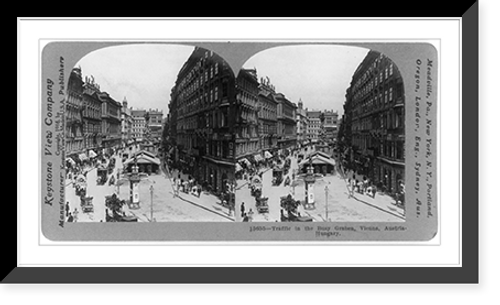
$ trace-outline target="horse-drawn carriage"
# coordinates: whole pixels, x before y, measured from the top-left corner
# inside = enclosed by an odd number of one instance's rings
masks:
[[[108,171],[107,169],[103,167],[99,167],[98,169],[97,167],[97,182],[96,180],[97,185],[104,185],[106,182],[108,178]]]
[[[94,197],[86,196],[82,196],[80,202],[82,210],[85,213],[94,212],[94,207],[92,202],[93,198]]]
[[[274,169],[273,170],[273,176],[272,185],[275,186],[279,186],[283,181],[283,169],[281,168],[276,168]]]
[[[86,191],[87,185],[86,179],[83,174],[82,176],[81,174],[76,178],[74,188],[75,186],[75,193],[76,195],[81,197],[86,195]]]
[[[268,199],[270,198],[266,197],[257,197],[255,198],[256,202],[255,205],[258,212],[259,213],[267,213],[269,212]]]

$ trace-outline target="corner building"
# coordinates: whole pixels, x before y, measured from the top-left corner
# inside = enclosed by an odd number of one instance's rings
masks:
[[[399,192],[398,185],[401,180],[404,184],[405,174],[405,100],[403,80],[399,71],[394,63],[384,55],[374,51],[370,51],[355,71],[349,88],[346,95],[346,104],[344,108],[346,112],[343,123],[350,127],[348,143],[351,148],[351,164],[360,173],[367,175],[377,184],[390,193]]]
[[[179,71],[175,85],[171,92],[171,98],[169,106],[169,142],[173,150],[174,160],[182,169],[215,194],[219,194],[228,190],[228,185],[234,181],[235,140],[234,133],[236,126],[236,105],[235,78],[231,69],[220,56],[208,50],[197,47]]]

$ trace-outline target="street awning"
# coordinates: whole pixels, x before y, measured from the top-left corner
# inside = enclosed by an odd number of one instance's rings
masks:
[[[132,157],[125,161],[124,164],[126,166],[130,163],[134,163],[136,158],[137,162],[139,164],[153,164],[160,165],[161,163],[159,159],[155,157],[152,157],[146,154],[143,154],[136,157]]]
[[[264,160],[261,155],[257,154],[253,156],[255,157],[254,158],[256,162],[260,162],[260,161]]]
[[[268,152],[270,151],[265,151],[265,153],[264,154],[266,159],[272,158],[273,157],[271,153]]]
[[[243,163],[247,166],[251,166],[251,162],[247,159],[245,158],[243,158],[238,161],[241,163]]]
[[[90,158],[94,158],[97,157],[97,154],[92,150],[89,151],[89,156]]]
[[[87,156],[83,153],[82,152],[79,156],[79,159],[82,161],[87,159]]]
[[[311,163],[314,165],[330,165],[335,166],[335,160],[334,160],[330,158],[326,158],[320,155],[316,155],[312,157],[311,158]],[[305,165],[309,164],[309,158],[300,163],[299,166],[302,167]]]
[[[68,162],[73,166],[75,166],[76,162],[71,158],[67,157],[69,158],[66,158],[66,162]]]
[[[242,170],[243,170],[243,169],[239,163],[236,163],[235,166],[235,171],[238,172]]]

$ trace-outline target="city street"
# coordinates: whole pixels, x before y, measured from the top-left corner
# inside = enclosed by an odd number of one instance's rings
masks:
[[[328,175],[317,179],[314,184],[314,194],[315,200],[314,209],[305,210],[303,206],[299,206],[298,213],[312,217],[316,221],[323,221],[346,222],[350,221],[383,222],[404,222],[404,211],[396,207],[392,198],[383,194],[379,194],[374,198],[364,194],[355,193],[353,197],[349,197],[347,184],[338,171],[333,175]],[[250,208],[254,211],[253,222],[271,222],[280,221],[280,197],[295,194],[294,198],[304,203],[305,197],[305,184],[303,177],[299,177],[286,188],[283,181],[279,186],[272,186],[272,169],[262,169],[262,197],[268,197],[269,213],[260,214],[256,212],[255,199],[251,194],[249,185],[243,180],[238,181],[239,188],[236,192],[236,208],[238,212],[242,201],[248,213]],[[293,170],[298,170],[297,156],[290,155],[291,165],[288,175],[283,180],[288,176],[292,179]],[[312,150],[307,151],[303,150],[304,155],[313,154]],[[324,189],[328,185],[328,192]],[[238,217],[236,221],[242,221]]]
[[[228,215],[228,210],[217,204],[218,200],[215,196],[203,193],[199,197],[190,194],[182,193],[174,198],[173,188],[170,180],[163,172],[160,174],[154,174],[142,180],[139,185],[140,207],[137,209],[129,209],[126,205],[123,209],[126,215],[134,215],[138,217],[138,221],[147,222],[151,221],[151,201],[153,209],[153,220],[159,222],[193,221],[210,222],[221,222],[233,221],[233,218]],[[87,195],[93,197],[94,213],[83,213],[80,204],[80,198],[76,194],[70,182],[67,183],[66,190],[66,200],[69,204],[71,213],[77,208],[78,214],[77,222],[96,222],[105,221],[105,197],[114,193],[120,194],[118,198],[128,200],[130,196],[130,186],[128,180],[121,178],[116,185],[96,185],[97,175],[97,170],[94,168],[87,172]],[[121,171],[123,166],[120,158],[115,156],[116,164],[113,174],[116,178],[116,173]],[[153,196],[151,197],[150,186],[153,186]]]

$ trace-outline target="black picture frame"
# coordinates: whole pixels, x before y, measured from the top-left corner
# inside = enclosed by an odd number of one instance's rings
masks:
[[[461,191],[461,202],[467,203],[461,206],[461,266],[453,267],[285,267],[111,267],[29,267],[19,266],[19,261],[15,262],[15,256],[3,263],[5,269],[0,275],[2,284],[55,283],[475,283],[479,283],[479,151],[479,4],[477,0],[461,17],[461,66],[462,84],[467,84],[467,88],[461,87],[461,113],[467,114],[467,119],[462,121],[461,146],[461,174],[462,184],[467,186],[467,191]],[[15,241],[9,249],[16,249]]]

